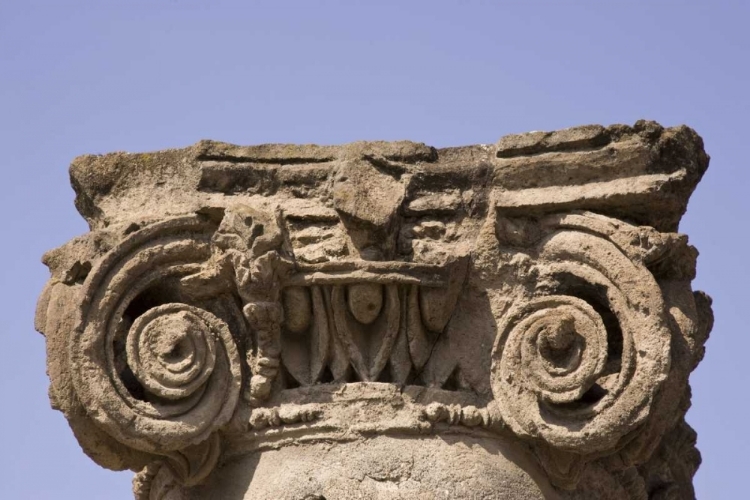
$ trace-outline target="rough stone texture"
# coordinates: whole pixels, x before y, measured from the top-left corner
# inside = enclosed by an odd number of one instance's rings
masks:
[[[688,127],[666,128],[643,120],[632,126],[589,126],[503,137],[497,144],[438,149],[409,142],[362,142],[341,146],[266,145],[243,147],[206,140],[186,149],[143,154],[118,153],[76,158],[70,169],[78,207],[92,231],[45,255],[52,276],[40,299],[35,325],[47,338],[51,405],[64,413],[85,452],[104,468],[136,470],[134,489],[137,499],[450,499],[693,499],[692,477],[700,461],[693,432],[683,419],[690,403],[688,376],[702,358],[712,319],[709,297],[691,289],[697,252],[676,230],[690,195],[709,164],[700,137]]]

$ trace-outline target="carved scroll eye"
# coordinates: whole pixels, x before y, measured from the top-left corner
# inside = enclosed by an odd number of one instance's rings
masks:
[[[607,356],[607,332],[599,315],[583,300],[566,296],[550,296],[532,300],[521,310],[517,312],[517,321],[509,333],[504,347],[505,355],[502,360],[504,383],[513,386],[520,386],[536,395],[545,404],[555,405],[577,402],[596,382],[603,372]]]
[[[182,304],[167,304],[149,310],[145,314],[138,318],[130,330],[127,341],[127,353],[128,363],[139,382],[147,389],[147,393],[153,397],[171,401],[185,400],[204,388],[216,365],[217,347],[223,326],[220,320],[210,313],[194,307]]]

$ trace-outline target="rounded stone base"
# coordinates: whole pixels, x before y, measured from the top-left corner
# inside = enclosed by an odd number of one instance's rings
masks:
[[[452,435],[448,436],[402,437],[379,436],[346,442],[325,442],[300,444],[251,454],[224,465],[212,473],[208,483],[191,489],[186,496],[192,500],[220,499],[225,500],[345,500],[358,499],[377,500],[404,499],[496,499],[519,500],[556,499],[557,495],[526,453],[498,440]]]

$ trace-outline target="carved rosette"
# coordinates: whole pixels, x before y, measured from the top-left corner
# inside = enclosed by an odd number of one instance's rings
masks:
[[[669,454],[662,437],[688,428],[682,419],[689,403],[687,377],[699,360],[711,324],[710,299],[689,289],[696,255],[684,236],[672,232],[683,206],[670,197],[705,167],[695,136],[642,124],[632,129],[588,129],[536,137],[533,148],[522,142],[447,152],[444,167],[434,149],[413,145],[350,146],[333,153],[323,149],[278,160],[274,148],[235,152],[203,144],[183,159],[202,179],[188,210],[156,218],[148,212],[100,228],[46,257],[54,275],[40,302],[38,326],[48,337],[53,403],[65,413],[86,451],[103,466],[137,470],[135,489],[138,499],[177,498],[206,481],[219,462],[309,439],[334,443],[375,435],[397,435],[417,439],[434,433],[509,442],[531,452],[561,498],[595,498],[602,484],[612,499],[644,498],[661,487],[646,468]],[[558,182],[554,168],[544,181],[538,175],[555,164],[571,165],[573,155],[581,186],[564,186],[540,199],[545,182]],[[630,159],[631,179],[609,176],[610,149]],[[671,488],[689,497],[693,489],[678,472],[695,468],[675,465]],[[655,174],[657,151],[662,161],[696,163]],[[79,203],[84,211],[96,196],[85,190]],[[652,212],[630,207],[637,201],[651,204]],[[466,170],[456,158],[479,165]],[[596,194],[603,184],[613,196]],[[663,209],[663,219],[647,218]]]

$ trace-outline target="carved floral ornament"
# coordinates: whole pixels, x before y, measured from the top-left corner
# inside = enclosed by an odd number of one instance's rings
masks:
[[[548,134],[505,138],[496,145],[440,150],[410,143],[361,143],[337,148],[270,146],[242,148],[214,143],[154,155],[83,157],[71,169],[79,208],[92,224],[92,232],[45,256],[54,274],[40,301],[38,327],[48,338],[52,401],[65,413],[85,451],[106,468],[137,470],[135,493],[146,500],[201,483],[223,461],[291,439],[344,441],[359,433],[421,436],[429,433],[515,440],[527,448],[560,494],[582,499],[586,486],[606,479],[623,498],[669,498],[686,488],[675,464],[665,463],[657,481],[646,467],[662,453],[664,436],[686,428],[683,417],[689,403],[687,377],[700,358],[711,323],[710,299],[690,288],[697,253],[675,229],[688,197],[708,163],[698,137],[689,128],[663,129],[648,121],[632,127],[586,127]],[[142,188],[183,163],[165,202],[137,199]]]

